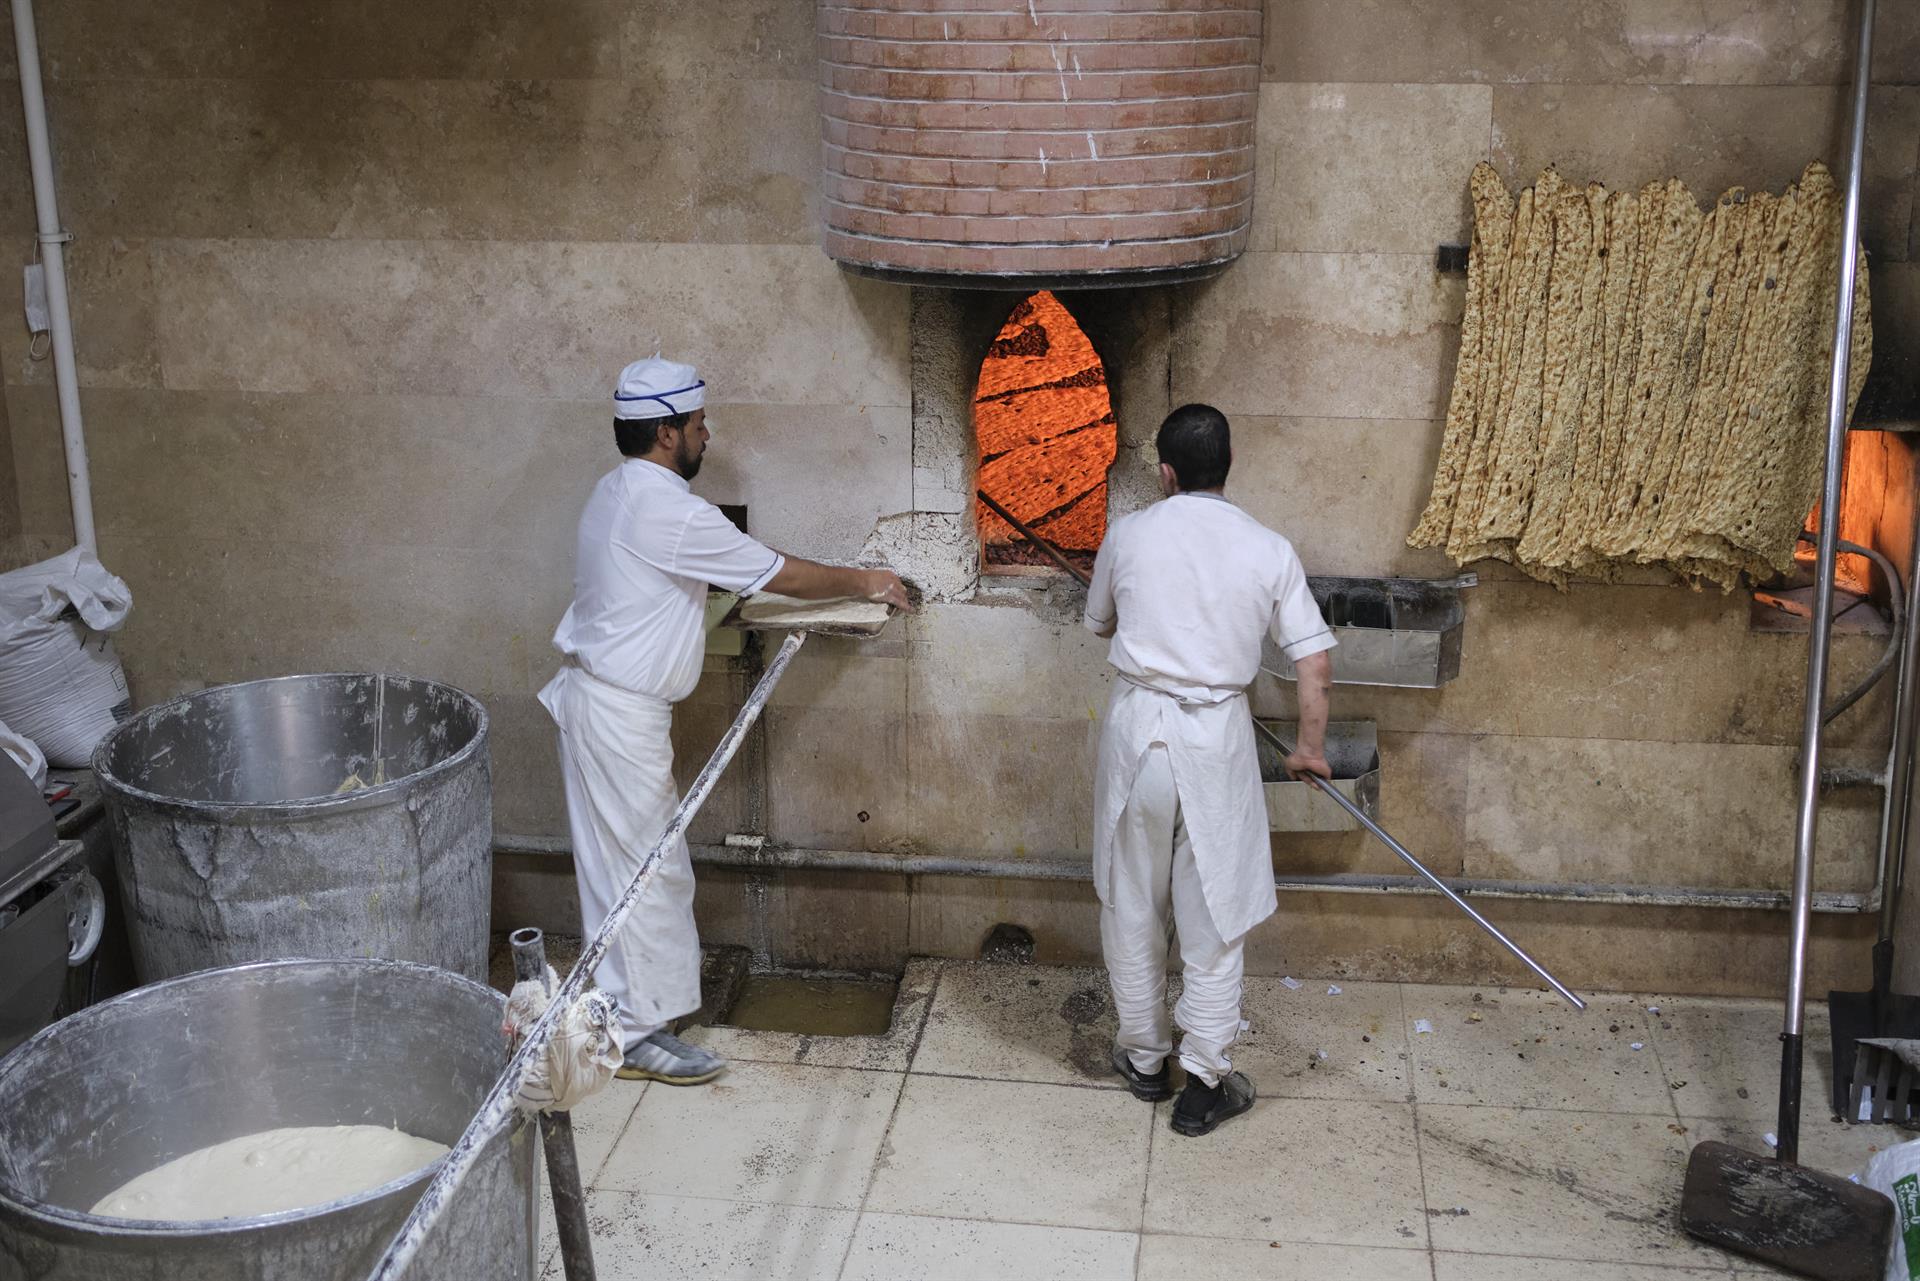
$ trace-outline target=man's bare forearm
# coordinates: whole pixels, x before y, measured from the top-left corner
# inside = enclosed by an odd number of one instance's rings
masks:
[[[853,599],[884,602],[903,609],[907,607],[907,600],[900,579],[889,570],[831,566],[788,555],[781,569],[766,585],[766,591],[802,600]]]
[[[1299,741],[1296,745],[1297,752],[1314,757],[1324,757],[1326,731],[1330,713],[1330,696],[1332,665],[1330,653],[1322,651],[1295,662],[1299,712]]]

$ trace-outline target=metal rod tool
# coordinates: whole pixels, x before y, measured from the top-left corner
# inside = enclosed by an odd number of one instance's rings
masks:
[[[539,1118],[554,1207],[554,1214],[566,1281],[595,1281],[595,1269],[584,1193],[570,1112],[550,1111]],[[509,938],[517,981],[541,981],[549,999],[553,995],[544,948],[544,932],[532,927],[515,930]]]
[[[798,630],[787,637],[626,888],[555,993],[547,1009],[525,1035],[466,1128],[369,1275],[369,1281],[393,1281],[402,1276],[453,1195],[473,1169],[486,1145],[510,1123],[516,1111],[515,1099],[536,1057],[544,1053],[563,1011],[581,996],[612,940],[648,888],[670,844],[681,838],[739,747],[808,634]]]
[[[1309,774],[1304,780],[1329,797],[1426,880],[1435,889],[1571,1005],[1584,1011],[1587,1003],[1487,919],[1343,794],[1319,777]],[[978,491],[978,497],[1023,537],[1052,558],[1083,585],[1091,586],[1091,577],[984,491]],[[1253,728],[1285,756],[1291,756],[1294,749],[1256,718]]]

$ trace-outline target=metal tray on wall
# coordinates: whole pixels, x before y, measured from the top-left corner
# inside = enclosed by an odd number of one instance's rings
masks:
[[[1337,832],[1359,829],[1359,824],[1336,804],[1307,783],[1286,779],[1279,752],[1262,738],[1255,737],[1270,831]],[[1372,721],[1329,722],[1325,755],[1335,774],[1333,785],[1371,819],[1378,820],[1380,769],[1376,723]],[[1297,723],[1260,719],[1288,742],[1296,742]]]
[[[1347,577],[1309,577],[1309,586],[1340,646],[1334,653],[1334,684],[1436,689],[1459,676],[1464,616],[1461,590],[1477,585],[1477,575],[1467,574],[1448,580]],[[1293,665],[1268,637],[1264,664],[1288,680],[1294,679]]]

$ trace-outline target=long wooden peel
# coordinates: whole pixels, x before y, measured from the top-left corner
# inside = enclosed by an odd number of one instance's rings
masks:
[[[1576,1009],[1585,1009],[1587,1004],[1499,929],[1338,790],[1314,774],[1305,775],[1304,780],[1332,800],[1425,879],[1436,890]],[[981,490],[977,497],[1018,533],[1053,560],[1084,585],[1091,586],[1091,577],[992,497]],[[1283,758],[1293,755],[1294,748],[1256,718],[1253,722],[1254,729],[1282,754]]]

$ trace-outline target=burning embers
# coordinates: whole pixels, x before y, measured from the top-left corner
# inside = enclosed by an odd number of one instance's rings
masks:
[[[1040,291],[1016,306],[983,361],[974,400],[974,418],[980,454],[979,487],[1077,562],[1090,567],[1106,529],[1107,472],[1116,457],[1116,427],[1104,369],[1088,338],[1054,294]],[[1017,567],[1052,563],[983,504],[976,504],[987,571],[1020,572]]]

